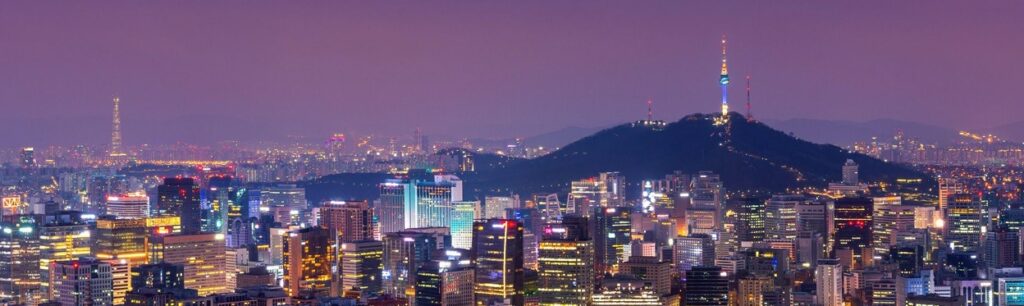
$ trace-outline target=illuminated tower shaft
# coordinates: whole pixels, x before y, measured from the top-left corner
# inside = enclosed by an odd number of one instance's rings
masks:
[[[119,156],[121,153],[121,141],[122,141],[120,125],[119,102],[119,97],[115,96],[113,99],[113,114],[111,142],[111,149],[110,156]]]
[[[723,34],[722,43],[722,64],[721,69],[720,82],[722,93],[722,100],[721,109],[723,118],[728,115],[728,106],[727,91],[727,87],[729,83],[729,79],[727,66],[726,51],[726,39]]]

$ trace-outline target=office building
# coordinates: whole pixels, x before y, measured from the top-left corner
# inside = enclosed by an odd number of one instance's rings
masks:
[[[289,232],[283,251],[284,285],[285,290],[291,297],[312,297],[329,296],[333,278],[332,266],[335,262],[334,240],[331,233],[328,229],[317,227],[312,227]]]
[[[451,222],[452,247],[462,249],[470,249],[472,246],[473,222],[481,217],[481,206],[479,201],[459,201],[453,203]]]
[[[359,292],[363,294],[376,294],[382,292],[382,281],[381,277],[383,262],[383,255],[384,251],[382,242],[371,240],[363,240],[365,241],[347,242],[340,244],[340,251],[339,255],[341,262],[340,266],[341,290],[344,297],[350,292]]]
[[[374,239],[373,218],[373,213],[367,201],[330,201],[318,208],[320,211],[320,226],[327,228],[332,235],[333,239],[340,243],[370,240]]]
[[[114,216],[121,219],[145,218],[149,216],[149,197],[142,193],[133,193],[114,196],[108,196],[106,200],[106,214]]]
[[[594,287],[595,273],[593,264],[594,258],[594,245],[588,234],[587,220],[584,218],[567,216],[562,223],[547,225],[544,229],[539,247],[538,270],[538,297],[540,305],[588,305],[591,301]]]
[[[0,300],[6,300],[28,304],[43,297],[42,286],[41,282],[43,277],[40,273],[40,233],[36,218],[29,216],[16,216],[9,222],[0,222]]]
[[[197,234],[201,232],[202,228],[202,224],[200,200],[200,191],[199,187],[192,178],[173,178],[169,177],[164,179],[163,183],[157,187],[158,196],[157,204],[151,214],[155,216],[180,216],[181,230],[183,234]]]
[[[721,267],[694,267],[690,270],[686,272],[686,278],[684,295],[683,299],[685,305],[692,306],[703,305],[725,306],[729,305],[729,279],[727,274]]]
[[[228,293],[234,289],[228,287],[226,274],[227,262],[225,244],[223,239],[214,234],[183,235],[170,235],[162,238],[160,244],[162,248],[162,257],[164,262],[184,266],[184,280],[185,288],[197,290],[198,294],[202,296],[219,293]]]
[[[415,282],[415,276],[419,267],[432,259],[432,255],[438,250],[437,235],[428,232],[400,231],[385,234],[383,241],[384,254],[383,259],[382,279],[383,293],[398,297],[406,297],[414,292]]]
[[[474,290],[476,305],[490,305],[494,303],[511,303],[511,305],[523,305],[524,301],[525,280],[523,256],[523,236],[524,228],[519,221],[505,219],[489,219],[474,222],[473,250],[476,269]]]
[[[113,290],[113,275],[109,264],[92,258],[84,257],[76,260],[56,261],[50,262],[50,300],[64,306],[83,305],[113,305],[114,301]]]
[[[39,264],[40,274],[43,279],[41,284],[44,288],[44,292],[53,293],[48,289],[50,273],[50,262],[75,260],[81,257],[90,255],[91,232],[87,223],[82,218],[82,213],[75,211],[61,211],[54,214],[44,215],[41,223],[39,237],[40,242],[39,247],[40,257]]]

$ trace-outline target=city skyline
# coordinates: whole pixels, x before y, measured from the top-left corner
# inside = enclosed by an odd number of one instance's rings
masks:
[[[0,4],[0,35],[12,45],[0,61],[0,103],[16,116],[3,122],[2,145],[101,144],[110,142],[110,100],[120,96],[124,144],[191,142],[210,143],[220,140],[283,140],[287,134],[321,139],[338,132],[410,137],[417,128],[427,135],[494,138],[524,137],[568,127],[607,127],[645,117],[648,99],[653,100],[655,119],[673,121],[687,114],[718,112],[714,75],[719,69],[719,38],[729,36],[729,62],[736,81],[751,75],[753,114],[763,120],[802,118],[862,121],[885,118],[927,123],[953,129],[981,129],[1016,122],[1014,84],[1022,80],[1014,73],[1021,64],[1012,57],[1024,47],[1012,12],[1020,3],[936,3],[798,4],[649,2],[641,4],[598,2],[586,6],[544,3],[503,4],[315,3],[303,7],[254,2],[240,10],[229,2],[215,5],[110,2],[98,5]],[[730,86],[736,111],[743,112],[744,85]],[[65,48],[52,48],[52,40],[65,42]]]

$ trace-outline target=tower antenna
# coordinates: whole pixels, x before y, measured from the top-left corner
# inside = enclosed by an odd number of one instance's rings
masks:
[[[647,120],[650,121],[653,119],[652,103],[652,99],[650,97],[647,101],[647,106],[648,110],[647,115]]]
[[[746,114],[748,121],[754,121],[754,119],[751,110],[751,87],[750,82],[751,78],[749,74],[746,77]]]
[[[720,81],[721,88],[722,92],[721,111],[721,116],[719,119],[719,124],[725,124],[728,119],[728,111],[729,113],[727,94],[727,87],[730,81],[728,76],[727,59],[727,43],[726,36],[723,34],[721,44],[722,42],[722,59]]]

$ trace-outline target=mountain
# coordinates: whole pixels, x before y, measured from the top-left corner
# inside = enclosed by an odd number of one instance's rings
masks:
[[[633,195],[639,193],[638,181],[642,179],[659,178],[676,170],[691,173],[707,170],[720,174],[726,188],[733,190],[754,190],[783,191],[789,188],[811,186],[822,187],[841,178],[841,165],[849,158],[860,164],[860,176],[865,181],[892,180],[896,178],[918,178],[930,183],[927,175],[905,167],[847,151],[832,145],[813,143],[796,138],[757,122],[749,122],[734,112],[729,124],[722,126],[714,125],[710,116],[701,114],[690,115],[659,130],[626,124],[603,130],[572,143],[550,154],[534,159],[497,159],[493,156],[478,155],[474,158],[489,161],[477,164],[475,172],[459,173],[465,183],[466,198],[480,197],[484,195],[518,193],[524,195],[545,192],[566,193],[570,181],[594,176],[599,172],[620,171],[631,183],[626,192]],[[332,182],[375,187],[374,181],[353,182],[358,177],[342,174],[322,178],[319,183]],[[336,193],[356,194],[336,184],[326,184]],[[360,195],[373,198],[372,191],[362,191]],[[312,191],[319,196],[329,196],[330,192]],[[386,176],[370,177],[378,182]]]
[[[987,129],[982,129],[987,133],[991,133],[1005,140],[1019,142],[1024,140],[1024,121],[1018,121],[997,126]]]
[[[942,127],[919,123],[889,119],[879,119],[861,122],[851,121],[840,121],[798,118],[783,120],[771,120],[767,122],[777,129],[809,141],[821,143],[829,143],[844,146],[857,142],[869,141],[871,137],[890,138],[895,135],[897,131],[903,131],[904,135],[918,139],[927,143],[947,144],[957,140],[957,131]]]
[[[532,147],[538,146],[555,148],[564,146],[574,141],[602,130],[607,127],[587,127],[570,126],[547,132],[524,138],[522,142]],[[491,139],[477,138],[470,141],[477,145],[487,147],[502,147],[515,142],[515,138]]]

